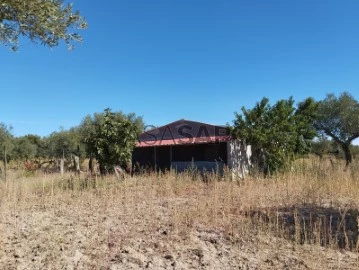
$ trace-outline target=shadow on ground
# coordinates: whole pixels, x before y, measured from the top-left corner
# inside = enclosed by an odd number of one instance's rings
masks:
[[[344,249],[352,251],[358,250],[358,234],[359,213],[358,209],[341,209],[329,207],[320,207],[312,205],[302,205],[289,207],[264,209],[244,212],[244,214],[251,219],[254,226],[260,226],[276,235],[290,239],[300,244],[319,244],[325,247],[330,247]]]

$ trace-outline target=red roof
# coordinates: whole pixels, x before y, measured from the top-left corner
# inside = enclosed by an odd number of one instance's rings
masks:
[[[146,131],[140,135],[136,147],[148,147],[170,145],[180,145],[191,144],[210,143],[230,141],[231,137],[226,126],[221,126],[186,120],[182,119],[168,124],[163,126]]]
[[[140,142],[142,141],[137,142],[136,147],[151,147],[155,146],[176,145],[195,144],[206,143],[225,142],[231,140],[231,136],[221,136],[219,137],[202,137],[192,138],[182,139],[162,140],[158,140],[148,141]]]

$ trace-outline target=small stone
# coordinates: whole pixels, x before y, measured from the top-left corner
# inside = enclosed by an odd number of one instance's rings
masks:
[[[170,254],[166,255],[163,257],[168,260],[172,260],[173,258],[174,257]]]
[[[77,266],[79,262],[83,256],[83,254],[79,251],[77,249],[73,258],[75,266],[76,264]]]

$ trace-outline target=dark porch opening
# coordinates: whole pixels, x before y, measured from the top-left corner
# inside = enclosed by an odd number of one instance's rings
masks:
[[[209,143],[185,145],[170,145],[164,146],[142,147],[135,148],[133,154],[133,164],[145,169],[152,169],[164,171],[170,169],[173,164],[186,164],[189,162],[205,162],[214,164],[217,162],[227,164],[227,142],[221,142],[219,143]]]

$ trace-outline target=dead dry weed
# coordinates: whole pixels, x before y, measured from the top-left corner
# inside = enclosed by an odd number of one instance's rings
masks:
[[[230,181],[228,176],[220,178],[213,174],[206,176],[206,182],[190,174],[178,175],[174,173],[141,175],[118,182],[114,177],[98,178],[87,178],[83,176],[66,175],[62,178],[58,175],[41,175],[26,177],[20,172],[10,172],[7,182],[0,182],[0,269],[7,269],[358,269],[358,246],[359,166],[355,164],[345,171],[339,164],[336,169],[329,163],[311,158],[298,161],[292,171],[267,178],[248,178],[244,181]]]

